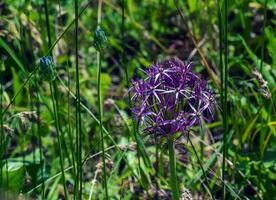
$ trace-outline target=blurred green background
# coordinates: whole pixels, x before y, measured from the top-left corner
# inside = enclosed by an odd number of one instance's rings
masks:
[[[132,118],[127,96],[129,82],[126,78],[125,69],[127,69],[129,79],[143,76],[143,71],[153,63],[175,56],[183,60],[192,60],[195,66],[194,70],[208,81],[209,87],[216,92],[218,102],[215,119],[212,123],[204,125],[204,135],[200,134],[199,128],[195,126],[190,135],[200,156],[201,162],[206,172],[213,196],[222,200],[222,186],[226,185],[227,199],[276,199],[276,112],[275,108],[276,74],[276,2],[272,0],[229,0],[227,16],[228,20],[228,70],[227,157],[226,182],[221,179],[223,123],[221,111],[220,90],[221,67],[220,55],[225,46],[220,37],[220,30],[224,31],[225,19],[221,18],[221,27],[219,24],[218,9],[224,17],[224,9],[225,1],[201,0],[174,1],[170,0],[104,0],[101,12],[101,26],[108,38],[108,44],[101,54],[101,84],[106,155],[107,175],[107,182],[110,199],[154,199],[158,190],[158,199],[171,199],[170,187],[168,183],[168,156],[165,144],[161,143],[160,164],[156,164],[154,137],[144,135],[141,127],[138,145],[133,130]],[[61,167],[65,169],[65,181],[69,200],[75,196],[74,185],[75,154],[77,138],[75,134],[77,128],[75,116],[76,71],[75,30],[74,24],[75,10],[73,1],[65,0],[47,0],[49,27],[45,13],[45,0],[1,0],[0,5],[0,13],[1,127],[1,173],[2,197],[9,199],[65,199],[65,191],[62,185]],[[101,158],[99,154],[101,137],[98,123],[97,74],[97,54],[93,38],[97,25],[98,1],[79,1],[79,12],[78,47],[81,109],[82,147],[83,161],[83,184],[82,199],[104,199]],[[177,171],[182,190],[195,199],[210,199],[204,176],[190,144],[184,138],[179,141],[177,152]],[[43,74],[36,71],[28,81],[27,77],[36,69],[41,57],[47,55],[54,42],[52,54],[54,59],[56,75],[55,86],[57,116],[55,117],[50,87],[47,81],[43,81]],[[55,123],[58,117],[63,165],[61,166]],[[137,156],[136,145],[146,153]],[[142,169],[138,169],[138,157],[142,157]],[[47,30],[50,31],[51,40],[50,45]],[[161,174],[156,177],[156,170]],[[5,110],[11,101],[11,106]]]

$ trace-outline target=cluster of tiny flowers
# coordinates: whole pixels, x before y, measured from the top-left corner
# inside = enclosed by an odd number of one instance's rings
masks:
[[[134,103],[133,111],[139,122],[145,126],[145,132],[151,134],[155,134],[164,136],[168,136],[180,132],[184,132],[194,125],[199,124],[204,120],[208,122],[213,119],[214,113],[215,97],[211,91],[207,89],[207,85],[206,81],[201,79],[199,76],[192,72],[192,63],[190,62],[184,63],[177,58],[171,58],[160,63],[154,64],[147,70],[145,71],[146,79],[132,80],[132,86],[129,90],[133,93],[132,100]]]

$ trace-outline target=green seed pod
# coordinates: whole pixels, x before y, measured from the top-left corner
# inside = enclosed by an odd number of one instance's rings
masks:
[[[97,29],[94,34],[94,45],[97,51],[101,51],[107,46],[108,40],[104,31],[105,30],[100,29],[102,28],[97,28]]]
[[[56,76],[55,71],[55,64],[53,60],[53,57],[51,56],[45,56],[41,58],[40,57],[39,68],[39,73],[42,79],[48,81],[52,81],[54,80]]]

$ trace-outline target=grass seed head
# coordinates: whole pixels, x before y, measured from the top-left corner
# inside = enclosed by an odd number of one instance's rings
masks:
[[[267,81],[263,78],[262,74],[255,68],[252,72],[253,75],[258,82],[260,86],[260,91],[263,96],[267,99],[270,99],[271,98],[271,94],[267,85]]]
[[[3,130],[6,135],[8,136],[12,136],[14,133],[14,129],[10,128],[9,126],[4,124],[3,126]]]
[[[185,188],[182,193],[181,196],[181,198],[179,199],[184,200],[193,200],[193,198],[189,190]]]

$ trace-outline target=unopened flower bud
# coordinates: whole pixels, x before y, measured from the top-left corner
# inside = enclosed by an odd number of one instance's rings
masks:
[[[54,80],[56,76],[55,71],[55,64],[53,60],[53,57],[51,56],[45,56],[41,58],[40,57],[39,66],[39,73],[41,77],[43,80],[52,81]]]
[[[99,28],[98,27],[94,34],[94,45],[97,51],[101,51],[107,46],[108,40],[105,33],[103,29]]]

